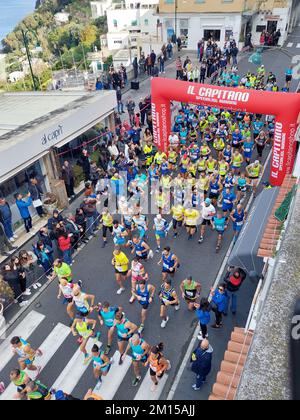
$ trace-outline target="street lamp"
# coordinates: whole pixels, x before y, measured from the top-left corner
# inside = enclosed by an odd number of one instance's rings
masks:
[[[33,30],[29,29],[28,28],[25,32],[22,28],[21,31],[23,40],[29,65],[31,76],[34,90],[37,91],[38,91],[38,87],[36,81],[33,71],[32,66],[30,53],[29,48],[28,33],[32,33],[37,40],[37,36],[36,34]]]
[[[176,41],[177,39],[177,18],[178,12],[177,14],[178,10],[178,0],[175,0],[175,31]]]

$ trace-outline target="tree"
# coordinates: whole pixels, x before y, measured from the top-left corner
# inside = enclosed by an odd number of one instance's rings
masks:
[[[80,39],[83,44],[84,45],[89,47],[93,44],[94,44],[97,39],[97,37],[98,31],[96,26],[89,24],[91,25],[88,25],[82,30],[80,35]]]

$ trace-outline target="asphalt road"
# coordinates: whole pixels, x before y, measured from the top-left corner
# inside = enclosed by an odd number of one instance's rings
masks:
[[[96,295],[96,301],[109,300],[112,305],[123,305],[128,319],[138,324],[140,311],[136,303],[132,307],[128,302],[130,295],[130,287],[128,282],[126,292],[121,296],[116,295],[116,286],[113,269],[110,264],[113,247],[111,239],[109,245],[105,250],[101,249],[102,239],[99,235],[84,248],[76,259],[73,268],[75,280],[82,279],[84,283],[84,290]],[[215,254],[216,233],[208,231],[205,241],[201,246],[195,241],[188,241],[184,232],[175,241],[171,236],[165,240],[163,244],[170,245],[181,261],[181,267],[176,276],[174,284],[178,292],[180,281],[190,274],[203,285],[203,295],[207,295],[215,279],[231,241],[232,237],[230,230],[226,233],[222,250],[219,254]],[[150,310],[144,334],[145,340],[151,344],[156,344],[163,340],[165,344],[165,354],[170,359],[172,366],[166,386],[161,396],[162,400],[166,397],[188,346],[196,325],[195,315],[188,312],[184,302],[179,312],[170,312],[170,320],[166,329],[162,330],[160,326],[159,311],[159,302],[156,298]],[[186,370],[175,394],[175,399],[207,399],[224,353],[230,333],[235,325],[244,326],[255,288],[254,284],[246,282],[240,292],[240,304],[235,319],[230,316],[225,320],[224,329],[215,333],[210,331],[210,339],[215,351],[213,370],[207,385],[197,394],[189,387],[193,382],[193,374]],[[28,308],[18,323],[33,309],[46,316],[45,320],[37,328],[30,337],[30,342],[33,347],[39,347],[59,322],[68,325],[69,321],[62,303],[57,300],[57,285],[54,281],[40,297],[38,302]],[[40,380],[49,386],[53,384],[68,362],[78,348],[76,340],[69,335],[42,372]],[[264,60],[267,70],[272,70],[278,77],[280,84],[284,79],[284,69],[289,65],[290,59],[279,50],[264,52]],[[127,373],[115,396],[117,400],[132,400],[138,390],[130,385],[134,372],[130,369]],[[85,394],[87,389],[95,385],[95,381],[92,376],[92,370],[90,366],[83,375],[72,393],[80,398]],[[150,282],[159,288],[161,281],[161,272],[156,263],[160,257],[155,255],[154,259],[146,264]],[[16,366],[16,360],[11,360],[0,373],[0,379],[7,384],[9,371]],[[252,66],[245,57],[239,64],[241,74],[247,71]],[[154,238],[151,234],[150,245],[155,248]],[[102,341],[106,344],[105,330],[103,329]],[[111,354],[116,350],[116,341]]]

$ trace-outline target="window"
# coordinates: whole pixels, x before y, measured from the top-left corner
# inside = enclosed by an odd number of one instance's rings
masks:
[[[256,26],[256,32],[260,33],[264,31],[266,28],[266,26],[264,25],[260,25]]]
[[[165,4],[174,4],[174,1],[176,0],[165,0]]]
[[[149,20],[147,19],[144,20],[144,25],[147,26],[149,25]]]
[[[212,39],[216,41],[220,41],[221,37],[221,30],[207,29],[209,30],[204,30],[204,37],[205,41]]]
[[[202,4],[206,3],[206,0],[195,0],[195,3],[198,4]]]
[[[137,26],[138,25],[138,21],[136,20],[135,20],[131,22],[131,26]]]
[[[114,27],[117,28],[118,27],[118,23],[116,19],[114,19],[113,22]]]

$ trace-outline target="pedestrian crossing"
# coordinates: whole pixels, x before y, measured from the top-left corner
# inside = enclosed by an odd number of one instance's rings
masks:
[[[0,395],[0,400],[13,400],[16,393],[16,387],[13,383],[9,384],[9,372],[6,368],[6,377],[3,377],[3,370],[12,359],[16,360],[15,367],[17,367],[17,356],[13,355],[10,343],[11,338],[15,336],[20,336],[24,339],[30,341],[30,336],[36,331],[38,327],[44,327],[45,316],[35,311],[31,311],[17,327],[12,332],[0,346],[0,371],[1,379],[8,385],[4,393]],[[93,374],[90,361],[86,366],[83,362],[84,357],[79,348],[70,356],[69,360],[57,377],[53,379],[53,384],[41,381],[51,389],[61,390],[70,395],[80,383],[89,368],[92,380]],[[114,399],[125,378],[128,373],[133,376],[132,363],[132,359],[128,354],[121,365],[119,365],[120,354],[117,350],[111,358],[112,362],[111,368],[107,376],[102,378],[102,384],[100,388],[95,387],[94,393],[105,400],[110,400]],[[41,371],[45,369],[48,364],[52,363],[51,368],[54,360],[59,361],[63,351],[66,340],[70,337],[71,332],[70,328],[60,322],[54,326],[42,344],[37,347],[43,352],[41,356],[36,358],[35,363],[36,366],[41,366]],[[136,400],[159,400],[168,379],[168,375],[161,379],[154,393],[151,389],[152,382],[148,371],[145,377],[141,383],[134,398]],[[90,339],[87,345],[87,352],[90,353],[95,341]],[[35,372],[25,371],[31,379],[35,379]],[[102,347],[102,343],[97,341],[98,348]]]
[[[22,336],[23,340],[27,340],[45,318],[45,316],[35,311],[31,311],[9,336],[3,343],[0,347],[0,373],[3,369],[12,358],[13,356],[10,343],[11,339],[16,336]]]
[[[65,340],[70,333],[70,329],[64,325],[59,323],[52,331],[48,336],[44,342],[40,347],[40,349],[43,353],[41,357],[35,359],[35,365],[41,366],[41,371],[43,370],[58,350]],[[7,388],[5,392],[1,395],[0,400],[12,400],[14,395],[16,391],[14,384],[10,384]],[[26,372],[31,379],[35,379],[35,372]]]
[[[290,42],[286,45],[286,48],[295,48],[300,49],[300,43]]]

